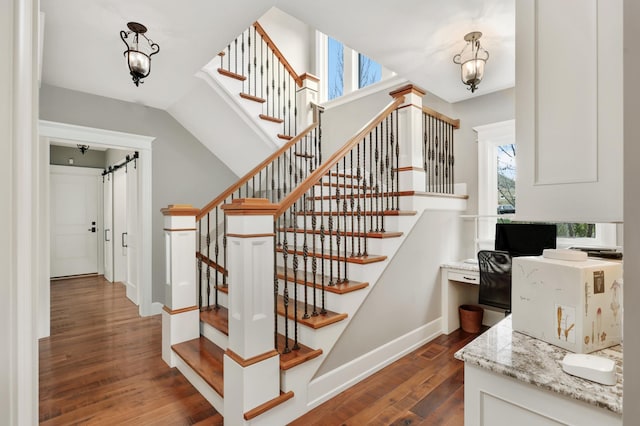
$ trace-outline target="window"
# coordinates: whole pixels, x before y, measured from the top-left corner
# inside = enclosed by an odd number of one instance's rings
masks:
[[[341,42],[317,31],[317,69],[321,82],[327,82],[321,85],[322,99],[331,100],[335,99],[378,82],[394,74],[372,59],[346,46]]]
[[[344,47],[342,43],[330,37],[327,37],[328,41],[327,52],[327,61],[328,69],[327,74],[328,96],[329,100],[342,96],[344,92]]]
[[[374,61],[366,56],[362,54],[358,54],[358,88],[363,88],[377,82],[381,80],[382,70],[382,66],[378,63]]]
[[[515,139],[515,120],[504,121],[474,128],[478,135],[478,214],[476,232],[476,248],[492,249],[496,222],[510,222],[517,211],[517,190],[516,186],[517,166],[517,147]],[[557,223],[557,248],[563,248],[580,245],[593,245],[616,246],[616,229],[614,224],[575,223]]]

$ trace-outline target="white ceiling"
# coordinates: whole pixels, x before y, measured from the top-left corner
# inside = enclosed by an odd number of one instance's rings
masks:
[[[273,6],[282,10],[363,53],[426,90],[451,103],[514,86],[515,80],[515,6],[513,0],[348,0],[243,0],[191,0],[181,2],[170,0],[41,0],[41,8],[45,16],[45,24],[42,80],[46,84],[166,109],[188,92],[195,83],[194,74],[241,32]],[[148,36],[161,46],[160,54],[153,56],[151,76],[138,88],[131,82],[123,55],[125,47],[118,34],[129,21],[142,22],[149,29]],[[483,80],[475,94],[471,94],[459,80],[459,67],[452,63],[452,57],[464,47],[463,35],[471,31],[483,31],[482,44],[490,53]]]

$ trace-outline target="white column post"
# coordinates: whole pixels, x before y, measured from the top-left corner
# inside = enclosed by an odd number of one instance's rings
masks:
[[[312,107],[312,103],[317,104],[318,102],[319,88],[319,78],[311,74],[306,73],[300,76],[302,83],[301,87],[296,92],[297,99],[296,100],[298,108],[297,119],[297,128],[299,132],[312,124],[315,120],[314,113],[315,109]]]
[[[164,215],[166,269],[165,294],[165,305],[162,312],[162,358],[171,367],[175,367],[175,356],[171,350],[171,346],[178,343],[198,338],[200,334],[199,325],[199,309],[197,303],[196,254],[196,228],[195,217],[200,211],[190,205],[171,205],[161,210]]]
[[[265,199],[235,199],[232,203],[223,206],[227,222],[227,240],[229,280],[229,342],[224,358],[224,409],[225,423],[237,425],[246,424],[244,417],[247,412],[279,396],[280,386],[279,354],[274,347],[274,296],[273,292],[274,268],[274,215],[278,206],[270,203]]]
[[[401,96],[405,96],[405,101],[402,105],[398,107],[398,133],[397,137],[400,149],[399,162],[398,166],[399,170],[399,191],[406,191],[412,190],[419,191],[425,191],[425,175],[423,163],[422,144],[423,146],[422,99],[427,93],[416,86],[409,84],[398,89],[390,93],[392,97],[397,98]]]

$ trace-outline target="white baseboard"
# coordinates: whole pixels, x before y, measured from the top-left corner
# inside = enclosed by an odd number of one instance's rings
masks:
[[[340,367],[311,381],[309,385],[309,398],[308,409],[312,409],[362,380],[366,378],[441,334],[441,317],[367,353]]]
[[[156,302],[152,302],[151,307],[150,314],[148,315],[156,315],[161,314],[164,306],[162,303]]]

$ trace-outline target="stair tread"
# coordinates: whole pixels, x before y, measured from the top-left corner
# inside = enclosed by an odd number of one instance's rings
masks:
[[[229,335],[228,324],[228,309],[220,305],[217,309],[213,308],[210,310],[204,310],[200,312],[200,320],[208,324],[219,331],[228,336]]]
[[[384,210],[382,211],[361,211],[360,214],[362,216],[378,216],[382,215],[387,216],[412,216],[417,214],[417,211],[411,210]],[[341,216],[345,213],[342,211],[326,211],[322,212],[312,211],[298,211],[297,214],[310,216],[314,215],[319,216]],[[350,217],[352,213],[355,215],[358,213],[350,211],[349,209],[346,213],[346,217]]]
[[[468,199],[468,195],[449,194],[418,191],[395,191],[391,192],[371,193],[372,192],[353,194],[354,199],[355,198],[388,197],[386,196],[397,197],[409,197],[413,196],[424,197],[434,197],[453,198]],[[343,194],[337,195],[335,194],[311,197],[307,197],[308,200],[323,200],[341,198],[351,198],[352,194]]]
[[[223,371],[223,358],[224,352],[221,348],[202,336],[198,338],[177,344],[171,346],[174,352],[181,358],[217,392],[220,396],[224,396]]]
[[[391,232],[387,231],[383,232],[367,232],[366,235],[364,233],[348,231],[341,231],[338,233],[342,236],[346,236],[349,237],[353,236],[357,238],[360,237],[364,237],[378,239],[394,238],[402,236],[404,232]],[[316,235],[320,235],[321,231],[319,229],[313,230],[309,229],[299,228],[293,229],[295,228],[279,228],[278,230],[282,232],[286,232],[307,233]],[[338,231],[333,231],[330,233],[325,229],[325,235],[336,235]]]
[[[277,133],[277,137],[284,140],[289,140],[293,139],[293,136],[279,133],[278,135]]]
[[[310,158],[314,158],[314,155],[312,154],[303,153],[299,152],[294,152],[294,155],[298,157],[312,159]]]
[[[323,353],[322,349],[314,349],[302,344],[298,342],[299,349],[289,351],[291,352],[285,354],[281,353],[280,356],[280,370],[287,370],[319,356]],[[278,333],[277,338],[278,344],[278,348],[285,348],[285,338],[283,334]],[[294,343],[293,339],[288,338],[290,348],[292,348]]]
[[[361,264],[368,264],[383,261],[387,259],[387,256],[381,255],[369,254],[365,256],[353,256],[347,255],[346,260],[348,263]],[[339,257],[335,251],[330,253],[328,252],[323,253],[317,252],[308,252],[308,256],[332,260],[345,260],[344,253],[343,255],[341,252]],[[302,256],[304,252],[302,247],[290,247],[289,254],[294,252],[300,256]],[[282,246],[275,249],[278,252],[283,252]]]
[[[278,123],[283,123],[284,121],[284,120],[279,118],[270,116],[265,114],[259,114],[259,117],[264,120],[273,122]]]
[[[322,280],[324,277],[325,287],[325,291],[337,294],[343,294],[362,289],[367,287],[370,283],[366,282],[361,282],[350,280],[336,284],[332,286],[328,285],[329,279],[327,276],[323,276],[319,274],[316,274],[316,282],[315,287],[319,289],[322,288]],[[313,287],[313,272],[306,272],[306,282],[304,278],[305,274],[303,270],[298,270],[297,283]],[[277,269],[278,278],[284,280],[284,274],[286,268],[288,281],[293,283],[293,269],[279,266]]]
[[[338,313],[327,310],[326,314],[322,314],[315,316],[310,316],[310,318],[302,318],[304,310],[304,302],[297,301],[298,323],[302,324],[314,329],[321,328],[343,320],[349,316],[345,313]],[[284,301],[283,296],[277,295],[277,311],[279,315],[285,316]],[[294,310],[289,306],[288,318],[294,320]],[[290,306],[294,301],[290,298]]]
[[[225,76],[238,80],[242,81],[246,80],[246,77],[242,75],[220,68],[217,69],[218,73]]]
[[[241,92],[239,94],[241,98],[259,103],[263,103],[266,102],[266,99],[256,96],[247,93]]]

